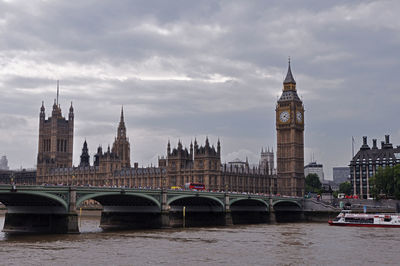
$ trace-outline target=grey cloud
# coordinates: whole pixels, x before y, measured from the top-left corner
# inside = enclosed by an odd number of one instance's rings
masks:
[[[249,156],[252,161],[259,157],[259,147],[275,143],[275,96],[280,94],[286,70],[287,56],[292,56],[292,68],[299,94],[304,96],[306,129],[305,142],[307,152],[314,151],[317,159],[324,163],[329,176],[329,167],[348,164],[347,150],[350,136],[393,134],[392,143],[400,143],[399,128],[396,123],[399,95],[397,84],[400,28],[396,20],[400,7],[396,1],[280,1],[88,1],[28,2],[24,1],[0,2],[0,32],[5,38],[0,39],[0,110],[3,117],[23,117],[27,123],[13,129],[15,136],[24,136],[27,127],[31,133],[24,144],[9,145],[10,137],[3,143],[11,165],[33,165],[36,156],[37,122],[41,101],[44,100],[47,114],[51,111],[57,79],[61,79],[60,102],[65,115],[72,100],[76,111],[75,164],[78,159],[83,139],[87,137],[91,152],[100,144],[112,143],[119,117],[120,107],[124,107],[135,160],[146,164],[165,152],[165,143],[169,137],[190,139],[194,136],[205,135],[220,136],[223,140],[223,160],[237,154]],[[215,77],[226,78],[225,82],[214,82]],[[21,158],[11,156],[16,153],[23,154]],[[24,147],[33,142],[28,152]],[[158,77],[166,77],[160,80],[150,80]]]

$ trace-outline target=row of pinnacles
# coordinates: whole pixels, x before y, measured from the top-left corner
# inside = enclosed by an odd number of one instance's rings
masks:
[[[182,145],[181,141],[178,141],[177,147],[172,149],[169,141],[167,147],[167,156],[159,159],[159,167],[165,169],[167,185],[173,187],[183,187],[187,183],[200,183],[205,184],[207,189],[214,191],[231,191],[261,193],[268,193],[271,189],[272,180],[272,176],[268,174],[268,168],[254,167],[250,167],[248,164],[239,166],[231,164],[221,164],[221,145],[218,139],[216,148],[210,144],[207,136],[204,146],[199,146],[196,139],[194,143],[190,143],[189,150]],[[274,186],[272,186],[272,190],[274,190]]]
[[[218,139],[217,146],[216,150],[214,146],[210,146],[209,141],[207,136],[204,146],[199,146],[195,138],[194,145],[191,142],[190,147],[190,152],[187,148],[183,148],[181,141],[178,141],[178,146],[171,151],[171,146],[169,140],[167,147],[167,161],[163,158],[159,160],[159,165],[166,166],[173,166],[179,168],[192,168],[196,165],[194,161],[199,161],[198,165],[202,163],[207,165],[212,164],[221,164],[221,151],[220,142]]]
[[[126,137],[126,129],[124,121],[123,108],[121,111],[121,116],[119,124],[117,131],[117,137],[115,138],[111,151],[109,145],[106,152],[103,153],[102,146],[98,146],[97,152],[94,156],[94,166],[101,167],[105,171],[113,172],[114,169],[130,168],[130,147],[129,138]],[[86,140],[85,140],[83,145],[82,152],[80,159],[79,167],[90,167],[90,157]]]
[[[276,105],[277,155],[277,163],[276,176],[273,167],[273,151],[262,151],[261,167],[251,169],[247,164],[221,165],[221,149],[219,141],[216,148],[210,145],[207,137],[205,146],[199,147],[196,141],[188,150],[183,148],[181,142],[171,151],[170,142],[167,147],[167,157],[159,159],[159,167],[139,168],[137,164],[132,168],[130,162],[130,149],[129,140],[126,136],[126,129],[122,110],[116,138],[112,147],[105,152],[99,147],[95,156],[94,165],[90,166],[86,140],[82,151],[80,167],[72,167],[74,120],[74,112],[72,102],[67,120],[62,116],[58,100],[58,87],[56,100],[53,106],[52,116],[46,119],[43,102],[40,113],[37,171],[37,183],[93,185],[97,186],[106,185],[136,187],[161,187],[182,186],[188,182],[195,182],[204,183],[210,190],[226,190],[242,192],[270,192],[278,190],[280,194],[302,196],[304,192],[304,107],[302,101],[297,95],[296,82],[292,74],[289,60],[288,71],[283,86],[282,94]]]
[[[62,115],[61,108],[57,100],[54,104],[51,116],[46,119],[44,103],[43,102],[40,110],[38,159],[37,164],[37,184],[53,184],[99,186],[149,187],[156,188],[177,186],[183,188],[185,184],[191,182],[204,183],[207,189],[214,190],[225,190],[245,192],[268,192],[272,181],[267,169],[252,167],[239,167],[225,164],[221,164],[221,145],[219,139],[216,147],[210,144],[207,136],[204,146],[199,146],[196,139],[187,150],[179,140],[177,147],[172,149],[169,140],[167,147],[167,157],[160,157],[158,167],[152,167],[140,168],[136,162],[132,168],[130,161],[130,145],[125,124],[123,109],[121,109],[121,114],[116,136],[111,149],[109,145],[106,151],[99,145],[93,160],[93,165],[90,165],[90,156],[87,141],[84,141],[80,158],[80,163],[78,167],[73,167],[72,162],[73,149],[74,111],[71,103],[67,120]]]

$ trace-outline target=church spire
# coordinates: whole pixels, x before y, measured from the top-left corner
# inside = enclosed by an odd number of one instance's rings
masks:
[[[283,83],[284,84],[296,84],[296,81],[295,81],[291,71],[290,58],[289,56],[288,63],[288,69],[286,77]]]
[[[120,124],[121,123],[125,122],[124,121],[123,107],[122,105],[121,110]]]
[[[119,124],[118,128],[117,137],[119,140],[120,138],[125,139],[126,137],[126,129],[124,121],[123,106],[121,109],[121,115]]]
[[[57,98],[56,103],[58,107],[59,105],[58,101],[59,99],[59,80],[57,80]]]

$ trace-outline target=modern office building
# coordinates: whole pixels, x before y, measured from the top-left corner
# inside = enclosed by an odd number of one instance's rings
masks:
[[[350,173],[350,168],[348,167],[333,167],[333,183],[338,184],[338,185],[344,182],[349,181]]]
[[[7,157],[5,155],[1,157],[0,162],[0,170],[9,170]]]
[[[310,174],[314,174],[318,175],[319,179],[321,183],[324,183],[324,178],[323,165],[316,162],[311,162],[305,166],[304,167],[304,172],[305,176],[309,175]]]
[[[377,171],[380,167],[384,168],[388,166],[391,167],[397,164],[400,164],[400,146],[398,146],[395,149],[389,139],[389,135],[385,135],[385,141],[381,141],[381,147],[378,149],[377,143],[377,139],[373,139],[373,143],[371,149],[368,144],[366,135],[363,138],[363,143],[360,149],[350,162],[350,181],[352,185],[353,193],[361,198],[370,198],[370,185],[369,180]]]

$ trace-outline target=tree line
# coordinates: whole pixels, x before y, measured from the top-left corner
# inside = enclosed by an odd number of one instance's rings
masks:
[[[400,164],[392,167],[384,167],[386,168],[379,167],[377,171],[374,176],[370,178],[369,182],[370,188],[370,193],[372,197],[376,199],[383,198],[391,198],[400,199]],[[316,174],[310,174],[306,176],[305,185],[305,189],[306,193],[310,192],[320,194],[323,190],[321,182]],[[334,192],[335,196],[339,193],[343,193],[349,196],[352,192],[352,187],[351,183],[347,181],[340,184],[338,192]]]
[[[396,165],[392,167],[379,168],[374,176],[369,180],[370,184],[370,193],[373,197],[377,199],[385,197],[390,198],[400,199],[400,165]]]

